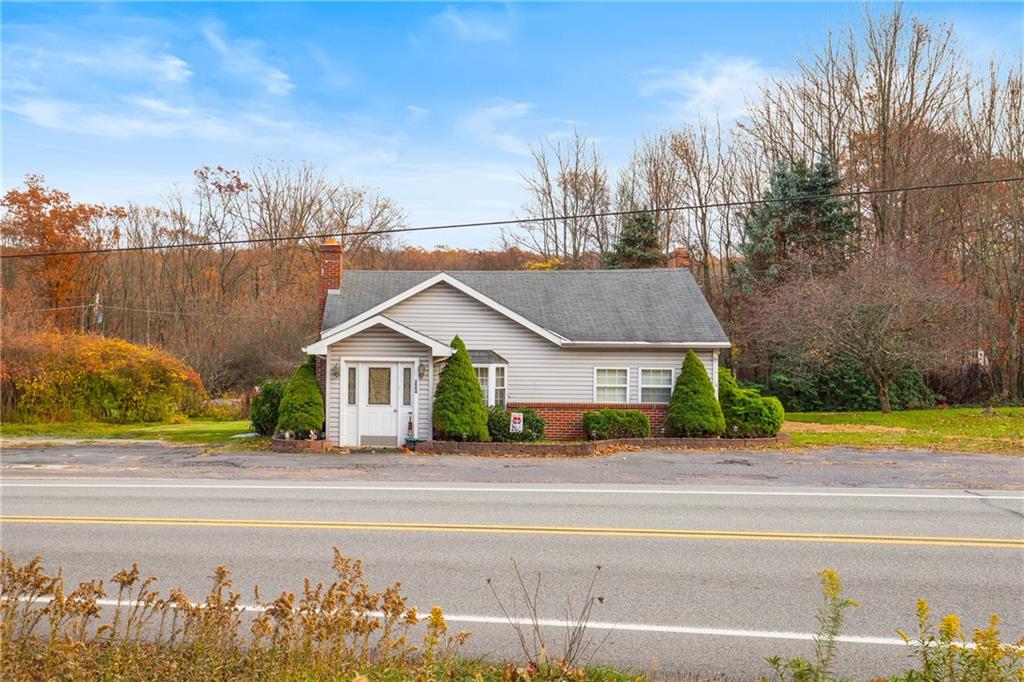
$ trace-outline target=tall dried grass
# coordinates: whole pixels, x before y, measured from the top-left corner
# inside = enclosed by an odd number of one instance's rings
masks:
[[[103,580],[87,580],[68,592],[61,569],[52,575],[46,573],[40,556],[20,566],[0,551],[0,678],[13,681],[46,679],[219,680],[262,679],[351,679],[366,675],[378,678],[429,680],[450,678],[457,663],[456,653],[469,636],[465,631],[450,635],[441,609],[435,607],[426,619],[422,641],[414,645],[409,630],[421,620],[415,608],[409,608],[398,582],[376,592],[367,585],[360,562],[344,556],[335,548],[332,566],[337,578],[327,585],[306,580],[301,594],[286,592],[267,602],[257,592],[255,614],[245,635],[246,610],[232,586],[230,571],[221,565],[214,571],[211,588],[202,603],[193,603],[178,589],[164,595],[154,588],[155,578],[142,578],[138,565],[113,575],[110,588],[116,587],[116,599],[109,599]]]

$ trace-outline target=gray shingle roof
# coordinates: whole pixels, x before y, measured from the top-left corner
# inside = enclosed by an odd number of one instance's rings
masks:
[[[472,364],[476,365],[493,364],[508,364],[507,360],[493,350],[476,350],[468,349],[468,354]]]
[[[574,341],[637,342],[685,342],[702,343],[727,342],[726,336],[688,268],[638,270],[498,271],[451,271],[447,274],[538,325]],[[375,306],[436,275],[438,271],[373,271],[345,270],[342,291],[328,295],[321,329],[331,328]]]

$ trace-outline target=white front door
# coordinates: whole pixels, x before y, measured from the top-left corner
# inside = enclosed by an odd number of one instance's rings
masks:
[[[360,387],[358,408],[360,445],[394,445],[398,444],[399,428],[399,364],[383,363],[361,363],[359,373]]]

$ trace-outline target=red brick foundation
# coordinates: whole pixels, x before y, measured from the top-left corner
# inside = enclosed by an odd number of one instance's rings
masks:
[[[545,437],[554,440],[582,440],[588,438],[583,429],[582,418],[584,413],[608,408],[617,409],[631,409],[643,411],[651,421],[651,436],[657,437],[662,435],[668,405],[657,403],[555,403],[515,402],[508,405],[509,409],[513,410],[518,407],[528,407],[536,411],[545,422]]]

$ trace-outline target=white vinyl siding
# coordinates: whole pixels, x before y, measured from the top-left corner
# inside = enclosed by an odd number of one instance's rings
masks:
[[[595,381],[594,398],[595,402],[608,403],[624,403],[629,402],[629,368],[595,368]]]
[[[685,356],[684,349],[575,349],[561,348],[450,286],[442,283],[429,288],[389,308],[383,314],[400,323],[444,343],[449,343],[457,333],[469,348],[493,350],[507,361],[507,402],[578,402],[589,403],[594,401],[594,368],[628,368],[628,402],[640,402],[639,367],[679,369]],[[702,350],[697,352],[713,381],[714,351]],[[430,420],[430,402],[420,405],[420,420]],[[437,381],[439,364],[434,367],[433,382]]]
[[[348,376],[347,368],[340,377],[332,377],[332,368],[346,358],[394,358],[409,359],[418,358],[421,366],[430,368],[431,360],[429,349],[418,342],[382,326],[376,326],[331,345],[328,349],[327,362],[327,438],[336,445],[340,442],[339,420],[342,396],[347,393]],[[414,395],[418,402],[418,435],[430,439],[432,431],[432,395],[428,378],[419,383],[419,391]]]

